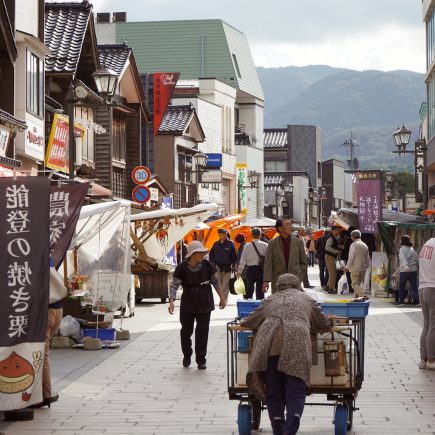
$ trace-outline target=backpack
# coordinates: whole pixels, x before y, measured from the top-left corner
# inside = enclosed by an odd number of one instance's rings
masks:
[[[252,243],[252,244],[258,256],[258,265],[263,271],[264,269],[265,256],[260,254],[253,240]]]

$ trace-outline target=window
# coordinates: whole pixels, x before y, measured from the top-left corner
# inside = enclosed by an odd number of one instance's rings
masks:
[[[212,189],[212,190],[219,191],[220,189],[220,183],[211,183]]]
[[[232,55],[234,64],[237,74],[238,77],[241,78],[242,78],[241,75],[237,59],[236,55],[233,53]]]
[[[26,85],[27,107],[27,111],[31,112],[39,117],[43,117],[44,111],[44,66],[43,61],[27,49],[26,68]]]
[[[113,115],[113,159],[121,162],[125,162],[126,158],[126,117],[125,113],[121,112],[114,112]]]
[[[121,198],[127,198],[127,181],[126,172],[122,169],[115,167],[113,167],[113,196]]]
[[[285,171],[287,170],[286,165],[286,161],[284,160],[277,161],[273,160],[266,160],[265,163],[265,171],[269,171],[276,172]]]

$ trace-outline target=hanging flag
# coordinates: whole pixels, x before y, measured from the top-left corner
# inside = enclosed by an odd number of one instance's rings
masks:
[[[356,185],[357,195],[359,228],[362,233],[377,233],[377,227],[376,222],[381,221],[382,219],[383,204],[382,175],[380,171],[362,171],[357,173],[357,181]]]
[[[154,136],[156,136],[158,131],[165,112],[171,98],[177,82],[181,73],[165,73],[159,72],[154,74],[154,110],[153,114],[154,118]]]
[[[59,267],[66,253],[72,239],[83,202],[89,187],[89,183],[65,184],[58,186],[57,183],[51,185],[50,200],[50,246],[51,258],[56,269]]]
[[[0,178],[0,244],[2,251],[0,258],[0,410],[17,410],[42,401],[42,370],[45,342],[49,293],[49,212],[50,180],[43,177]]]

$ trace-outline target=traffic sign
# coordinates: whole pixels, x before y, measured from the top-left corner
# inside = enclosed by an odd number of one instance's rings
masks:
[[[141,185],[146,183],[151,177],[151,173],[149,169],[145,166],[138,166],[133,169],[131,176],[135,184]]]
[[[151,197],[151,193],[148,187],[139,185],[134,188],[132,192],[132,197],[133,201],[139,203],[143,204],[147,202]]]

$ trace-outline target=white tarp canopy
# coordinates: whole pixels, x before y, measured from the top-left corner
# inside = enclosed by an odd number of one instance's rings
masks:
[[[145,212],[133,215],[130,218],[133,223],[133,230],[135,226],[134,222],[142,221],[142,227],[144,231],[148,233],[145,239],[142,243],[148,256],[149,256],[159,263],[163,263],[170,249],[190,231],[218,210],[218,205],[213,203],[208,204],[201,204],[190,208],[174,209],[164,209],[155,211]]]
[[[258,218],[252,219],[243,223],[243,225],[249,226],[252,227],[275,227],[276,220],[268,218],[269,217],[260,217]]]
[[[126,298],[130,287],[130,263],[131,259],[129,230],[130,226],[130,202],[121,200],[107,203],[95,204],[82,207],[80,215],[70,247],[68,258],[68,270],[69,274],[73,273],[73,250],[77,249],[77,273],[91,276],[88,285],[88,291],[92,297],[94,306],[98,300],[98,305],[102,305],[109,311],[114,311],[118,309]]]

